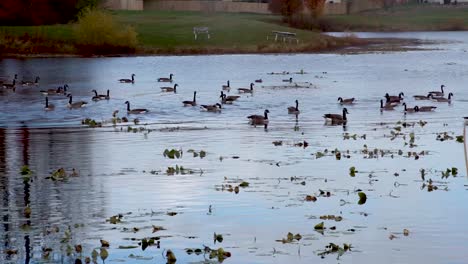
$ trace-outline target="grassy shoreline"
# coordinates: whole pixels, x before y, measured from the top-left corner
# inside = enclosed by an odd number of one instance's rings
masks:
[[[322,21],[323,25],[322,30],[345,32],[349,31],[374,32],[393,32],[416,31],[461,31],[468,30],[468,5],[449,6],[422,4],[410,4],[408,5],[402,5],[387,9],[368,11],[356,14],[344,15],[332,15],[323,17]]]
[[[316,53],[334,51],[349,47],[362,47],[381,43],[380,40],[361,39],[351,36],[339,38],[326,35],[312,30],[293,28],[283,23],[281,16],[254,14],[187,12],[178,11],[114,11],[112,13],[116,21],[124,25],[131,25],[138,34],[139,45],[133,54],[98,54],[98,56],[126,56],[236,54]],[[398,31],[468,29],[468,7],[442,7],[412,5],[401,6],[386,10],[375,10],[359,14],[326,16],[320,20],[329,31]],[[78,45],[73,30],[74,24],[32,27],[0,27],[0,57],[56,57],[95,56]],[[300,44],[275,42],[266,38],[273,31],[286,31],[296,33]],[[197,26],[206,26],[210,27],[211,39],[206,39],[205,35],[195,40],[191,29]]]

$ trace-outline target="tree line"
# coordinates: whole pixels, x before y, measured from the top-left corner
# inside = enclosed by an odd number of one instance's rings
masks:
[[[95,7],[99,4],[100,0],[0,0],[0,25],[16,26],[37,25],[60,24],[67,23],[76,19],[79,13],[87,7]]]

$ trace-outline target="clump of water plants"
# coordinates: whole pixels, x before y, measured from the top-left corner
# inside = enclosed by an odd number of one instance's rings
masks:
[[[79,175],[78,171],[74,168],[73,167],[72,172],[68,173],[66,172],[64,168],[60,168],[56,170],[52,172],[53,173],[49,176],[45,178],[48,179],[50,179],[54,181],[64,181],[68,180],[69,177],[78,177]]]
[[[334,221],[339,222],[343,220],[343,217],[339,216],[331,215],[323,215],[319,217],[322,220],[336,220]]]
[[[351,244],[348,244],[344,243],[342,247],[338,245],[333,243],[329,243],[326,247],[325,245],[325,250],[317,254],[322,258],[325,258],[326,255],[331,254],[338,254],[338,255],[337,259],[345,253],[345,252],[350,251],[352,247]]]
[[[180,166],[176,165],[175,167],[171,166],[167,167],[166,172],[167,175],[179,175],[194,174],[195,172],[196,171],[186,168],[185,168],[182,166]]]
[[[366,203],[367,199],[367,195],[363,192],[358,192],[359,199],[358,204],[361,205]]]
[[[194,154],[193,155],[193,157],[198,157],[202,158],[206,157],[206,152],[204,150],[196,151],[192,149],[190,149],[186,152]]]
[[[102,122],[97,122],[96,120],[88,118],[81,120],[82,125],[86,125],[93,128],[96,127],[102,127]]]
[[[170,149],[172,150],[166,149],[165,150],[163,153],[163,156],[169,158],[169,159],[173,159],[177,158],[178,159],[182,157],[183,153],[183,151],[182,150]]]
[[[300,241],[302,239],[302,235],[301,235],[298,233],[294,235],[293,233],[289,232],[288,233],[286,237],[287,238],[283,238],[280,240],[275,240],[278,242],[282,242],[284,244],[288,243],[292,243]]]

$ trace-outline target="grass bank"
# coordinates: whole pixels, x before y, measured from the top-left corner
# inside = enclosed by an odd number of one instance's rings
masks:
[[[118,11],[113,13],[116,20],[120,23],[133,26],[138,35],[138,47],[134,53],[138,55],[151,54],[212,54],[235,53],[267,53],[323,51],[346,46],[366,44],[363,40],[352,37],[344,38],[335,38],[311,31],[291,28],[281,23],[281,17],[272,15],[220,13],[181,12],[171,11]],[[83,53],[73,32],[73,24],[34,27],[0,27],[0,54],[15,54],[32,55],[45,54],[79,55]],[[273,30],[295,32],[300,44],[275,42],[266,38]],[[192,32],[192,27],[205,26],[210,28],[211,38],[207,39],[203,34],[196,41]]]
[[[421,4],[417,5],[413,4],[393,7],[386,10],[377,10],[348,15],[336,15],[323,17],[320,22],[320,28],[325,31],[443,31],[468,30],[468,6],[464,5],[453,6],[433,5]]]

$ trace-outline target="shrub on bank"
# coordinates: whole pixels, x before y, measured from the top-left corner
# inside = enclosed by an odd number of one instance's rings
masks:
[[[119,23],[117,23],[112,15],[102,10],[96,9],[87,9],[80,14],[77,24],[74,27],[74,31],[77,47],[80,53],[87,54],[106,54],[129,53],[134,53],[138,45],[137,34],[133,27],[129,26],[122,27]]]

